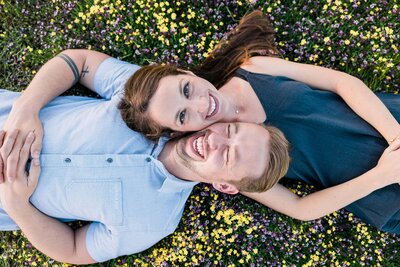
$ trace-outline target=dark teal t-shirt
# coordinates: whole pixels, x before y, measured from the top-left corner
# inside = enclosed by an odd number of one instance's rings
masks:
[[[340,96],[330,92],[311,88],[306,84],[286,78],[248,72],[242,69],[238,69],[236,75],[245,79],[250,83],[261,102],[267,115],[265,123],[277,127],[284,132],[291,145],[290,153],[292,160],[286,177],[292,179],[300,179],[321,188],[333,186],[347,181],[362,174],[375,167],[387,144],[384,138],[370,125],[353,112]],[[367,222],[381,229],[384,228],[388,231],[397,231],[393,220],[400,208],[400,185],[394,184],[378,190],[346,207],[350,211]],[[396,118],[400,119],[400,96],[392,94],[377,94]],[[384,226],[391,220],[392,229],[388,229]]]

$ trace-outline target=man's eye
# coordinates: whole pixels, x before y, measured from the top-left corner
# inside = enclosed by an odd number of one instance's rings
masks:
[[[186,115],[186,111],[181,111],[179,114],[179,121],[182,125],[184,123]]]
[[[183,93],[186,98],[189,98],[190,91],[189,82],[188,82],[184,85],[183,89]]]
[[[229,146],[227,146],[226,151],[226,164],[230,163],[229,162]]]

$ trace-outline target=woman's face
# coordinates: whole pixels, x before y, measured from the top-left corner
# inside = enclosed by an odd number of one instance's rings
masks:
[[[223,119],[224,107],[227,104],[220,92],[210,83],[206,80],[196,76],[194,74],[188,73],[189,74],[174,75],[168,76],[161,79],[158,87],[154,95],[150,100],[148,110],[150,117],[157,123],[172,130],[184,132],[189,131],[196,131],[204,128],[214,123]]]

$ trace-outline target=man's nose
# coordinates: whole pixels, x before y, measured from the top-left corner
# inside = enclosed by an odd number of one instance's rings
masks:
[[[207,139],[207,142],[210,150],[217,150],[224,147],[228,144],[228,139],[220,134],[213,132],[211,133],[210,133]]]

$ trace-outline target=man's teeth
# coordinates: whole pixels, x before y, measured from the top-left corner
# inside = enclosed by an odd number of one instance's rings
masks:
[[[210,106],[207,116],[209,116],[215,111],[216,105],[214,97],[213,98],[210,94],[209,98],[210,96]]]
[[[195,151],[197,151],[203,158],[204,156],[203,142],[204,136],[201,136],[197,138],[196,138],[193,143],[193,147]]]

